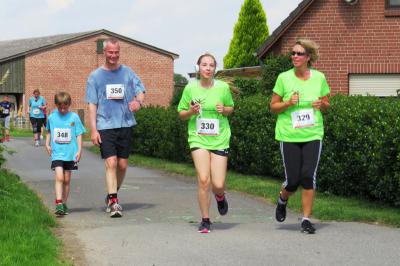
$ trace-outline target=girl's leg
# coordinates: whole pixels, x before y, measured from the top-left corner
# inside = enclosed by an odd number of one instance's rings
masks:
[[[225,189],[225,182],[226,178],[227,168],[228,157],[219,155],[212,153],[210,153],[211,157],[211,180],[213,192],[218,195],[222,195],[224,193]]]
[[[210,190],[210,151],[203,149],[197,149],[192,152],[192,156],[196,170],[198,178],[198,197],[199,205],[202,217],[203,218],[209,218],[210,198],[211,195]]]

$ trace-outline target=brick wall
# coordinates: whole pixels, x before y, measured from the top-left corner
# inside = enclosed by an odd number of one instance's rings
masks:
[[[104,60],[104,56],[96,53],[96,41],[100,38],[104,39],[108,36],[100,35],[95,37],[90,38],[27,56],[25,60],[25,104],[24,109],[28,110],[28,100],[32,95],[34,89],[39,88],[42,96],[46,99],[51,110],[54,108],[54,95],[57,91],[62,90],[69,92],[72,97],[72,110],[76,112],[79,109],[83,109],[85,114],[85,124],[89,129],[88,120],[88,109],[85,100],[86,82],[89,74],[95,69],[103,64]],[[167,106],[173,94],[173,59],[169,56],[122,41],[120,41],[121,48],[120,63],[124,64],[132,68],[141,79],[146,89],[146,104]]]
[[[341,92],[347,94],[349,90],[348,75],[354,73],[373,73],[377,74],[400,73],[400,16],[394,16],[385,11],[385,0],[362,0],[352,7],[339,0],[316,0],[273,46],[270,51],[275,54],[285,53],[289,52],[295,41],[296,37],[305,37],[316,41],[320,46],[320,57],[314,67],[325,73],[333,93]]]

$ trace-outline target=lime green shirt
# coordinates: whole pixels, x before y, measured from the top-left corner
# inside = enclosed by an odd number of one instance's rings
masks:
[[[282,101],[289,101],[294,92],[299,92],[299,103],[289,107],[283,112],[278,115],[275,131],[275,137],[277,141],[292,142],[306,142],[314,140],[322,140],[324,134],[323,119],[321,111],[312,108],[312,102],[318,100],[318,98],[329,95],[330,89],[325,78],[324,74],[314,69],[311,69],[311,77],[307,80],[301,80],[295,76],[294,68],[280,74],[277,79],[273,92],[282,97]],[[306,125],[299,125],[300,121],[304,121],[309,122],[310,115],[314,117],[313,122]]]
[[[184,90],[178,106],[178,112],[190,109],[190,103],[192,100],[200,103],[201,107],[201,114],[190,116],[188,123],[188,141],[190,148],[203,148],[209,150],[219,150],[229,148],[229,144],[231,133],[229,123],[227,117],[217,112],[216,106],[219,102],[225,106],[233,107],[234,105],[231,92],[228,84],[222,81],[215,80],[213,88],[205,88],[201,87],[200,82],[196,80],[187,84]],[[219,129],[217,133],[210,135],[206,135],[202,134],[199,128],[207,128],[211,126],[214,130],[215,122],[219,124]],[[206,119],[215,119],[213,123],[210,125]]]

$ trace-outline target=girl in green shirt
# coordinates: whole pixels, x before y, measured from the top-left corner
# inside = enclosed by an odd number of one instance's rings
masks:
[[[210,233],[211,225],[209,214],[211,191],[214,193],[220,215],[225,215],[228,211],[228,204],[225,194],[225,183],[229,149],[229,144],[231,133],[227,116],[233,112],[234,106],[230,89],[228,84],[222,81],[214,79],[216,64],[215,57],[207,53],[200,56],[197,62],[198,71],[198,79],[188,84],[185,88],[178,106],[179,117],[184,120],[188,120],[188,140],[197,174],[198,178],[198,198],[202,219],[199,227],[198,232],[203,233]]]

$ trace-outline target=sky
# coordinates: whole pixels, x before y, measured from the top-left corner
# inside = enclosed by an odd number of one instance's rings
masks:
[[[104,29],[123,35],[135,40],[178,54],[179,58],[174,62],[174,72],[187,76],[187,72],[193,72],[195,63],[200,55],[206,52],[210,52],[216,57],[218,66],[222,67],[223,58],[227,52],[233,35],[233,28],[238,19],[239,13],[244,0],[116,0],[112,1],[102,0],[0,0],[0,41],[81,32]],[[266,15],[270,35],[286,17],[297,7],[301,0],[260,0]]]

